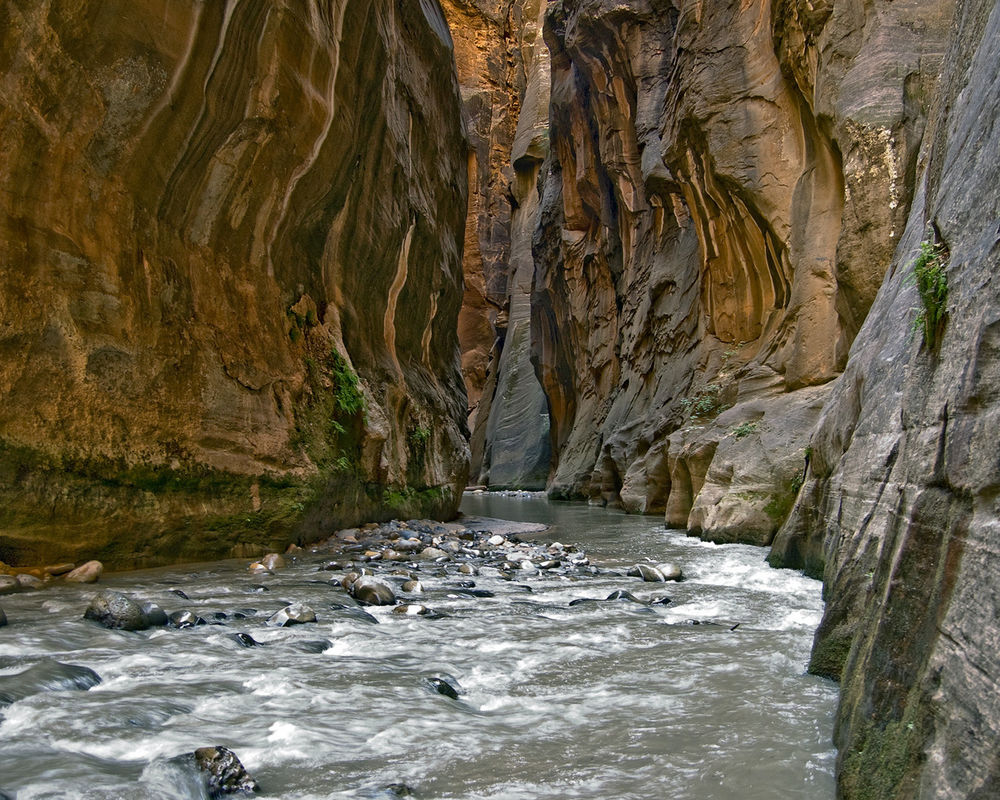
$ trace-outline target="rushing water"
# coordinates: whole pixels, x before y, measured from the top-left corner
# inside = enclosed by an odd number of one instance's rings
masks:
[[[646,519],[572,504],[468,495],[462,507],[469,514],[549,522],[553,528],[533,538],[579,545],[602,569],[619,570],[638,561],[677,561],[689,579],[679,584],[652,584],[610,574],[578,580],[542,575],[524,580],[533,592],[485,574],[475,580],[496,596],[473,598],[435,589],[444,579],[422,578],[428,590],[424,603],[447,615],[437,619],[393,615],[388,608],[369,609],[380,625],[327,609],[344,600],[317,571],[318,557],[306,558],[271,577],[250,577],[243,561],[108,576],[101,584],[159,602],[168,612],[186,607],[205,617],[226,611],[227,624],[128,633],[103,629],[80,618],[94,587],[65,586],[0,598],[11,624],[0,630],[0,676],[17,673],[43,657],[93,668],[104,681],[88,691],[41,692],[0,709],[0,790],[23,800],[42,798],[190,798],[200,796],[173,783],[164,759],[209,744],[233,749],[261,785],[261,798],[384,798],[383,786],[404,782],[421,798],[521,800],[580,798],[599,800],[833,798],[833,751],[830,743],[836,686],[804,673],[812,636],[822,611],[819,583],[793,572],[769,569],[760,548],[704,544]],[[266,615],[291,600],[306,602],[318,612],[318,624],[265,628]],[[621,602],[568,605],[576,597],[601,598],[621,587],[644,599],[667,592],[673,603],[649,607]],[[462,690],[458,701],[433,692],[425,679],[450,676]],[[241,648],[230,636],[244,631],[268,646]],[[259,615],[233,620],[237,609],[259,611]]]

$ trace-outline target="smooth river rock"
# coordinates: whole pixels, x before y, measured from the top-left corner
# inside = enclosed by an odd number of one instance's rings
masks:
[[[300,603],[292,603],[278,611],[267,620],[267,625],[275,627],[284,627],[314,622],[318,621],[315,611],[307,605]]]
[[[134,600],[122,593],[110,590],[106,590],[93,597],[84,613],[84,618],[91,620],[107,628],[131,631],[144,630],[149,627],[149,622],[143,612],[142,606]]]
[[[396,603],[396,597],[391,587],[383,581],[370,576],[361,576],[350,586],[350,593],[359,603],[377,606],[392,605]]]
[[[64,664],[51,659],[47,659],[36,664],[21,672],[9,675],[0,676],[0,708],[43,691],[86,690],[101,683],[101,677],[91,669],[80,665]]]
[[[64,580],[73,583],[83,583],[85,584],[97,582],[103,573],[103,564],[99,561],[91,560],[74,569],[64,576]]]

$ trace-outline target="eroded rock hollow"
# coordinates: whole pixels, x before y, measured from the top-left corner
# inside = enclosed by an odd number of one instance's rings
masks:
[[[372,517],[453,513],[467,474],[466,405],[455,332],[461,297],[467,161],[449,28],[436,1],[344,0],[315,4],[292,2],[12,2],[0,4],[0,136],[4,143],[0,186],[0,557],[16,562],[91,556],[119,566],[254,552]]]

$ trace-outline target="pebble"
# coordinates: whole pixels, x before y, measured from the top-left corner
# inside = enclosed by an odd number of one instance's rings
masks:
[[[440,558],[448,558],[449,554],[443,550],[433,547],[427,547],[420,552],[419,557],[422,560],[436,560]]]
[[[491,546],[498,547],[504,544],[507,540],[502,535],[496,534],[487,539],[487,543]]]
[[[465,563],[460,566],[458,570],[461,574],[470,575],[474,576],[479,575],[479,569],[474,565]]]
[[[424,587],[419,580],[409,580],[405,582],[401,586],[402,591],[409,593],[421,593],[424,591]]]
[[[97,582],[103,572],[103,564],[99,561],[91,560],[67,573],[64,579],[68,582],[81,583],[87,584]]]
[[[432,613],[427,607],[420,604],[406,604],[402,605],[399,605],[393,608],[393,613],[396,614],[412,616],[426,616]]]
[[[180,610],[170,614],[168,618],[171,626],[180,629],[189,628],[201,624],[205,624],[205,621],[189,610]]]
[[[267,625],[275,627],[285,627],[293,625],[309,623],[317,621],[316,613],[313,609],[306,605],[301,603],[292,603],[274,614],[267,621]]]

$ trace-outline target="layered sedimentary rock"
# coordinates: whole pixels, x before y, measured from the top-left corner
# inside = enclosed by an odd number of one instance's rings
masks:
[[[917,191],[888,275],[851,351],[847,367],[832,394],[813,437],[811,465],[799,500],[775,544],[774,559],[789,565],[823,569],[828,607],[816,639],[811,669],[841,678],[842,700],[836,725],[841,795],[850,798],[984,798],[1000,796],[1000,767],[995,744],[1000,738],[1000,571],[997,436],[1000,407],[1000,165],[996,159],[1000,148],[1000,7],[991,2],[959,1],[933,107],[916,167]],[[912,273],[921,242],[936,243],[947,281],[946,315],[938,335],[930,342],[914,319],[923,307]]]
[[[550,406],[554,463],[549,490],[559,496],[584,496],[645,512],[665,512],[668,522],[716,539],[768,542],[787,515],[802,480],[811,428],[871,303],[903,226],[912,196],[914,164],[949,16],[937,3],[823,5],[566,0],[551,4],[545,33],[552,52],[551,156],[546,165],[541,219],[535,242],[536,276],[532,303],[536,358]],[[768,454],[748,464],[747,454]]]
[[[0,5],[0,137],[4,143],[0,180],[0,551],[6,561],[95,556],[115,566],[241,553],[303,540],[364,517],[453,511],[466,477],[465,403],[455,332],[460,299],[467,165],[449,30],[437,1],[343,0],[320,4],[289,2],[12,2]]]
[[[534,271],[530,244],[538,213],[537,173],[547,151],[549,74],[548,53],[541,34],[546,5],[542,0],[446,0],[444,6],[456,43],[456,60],[463,98],[463,115],[470,142],[470,192],[464,261],[465,293],[460,319],[463,372],[469,394],[469,425],[471,432],[471,480],[492,485],[544,488],[550,460],[546,399],[530,361],[530,294]]]

